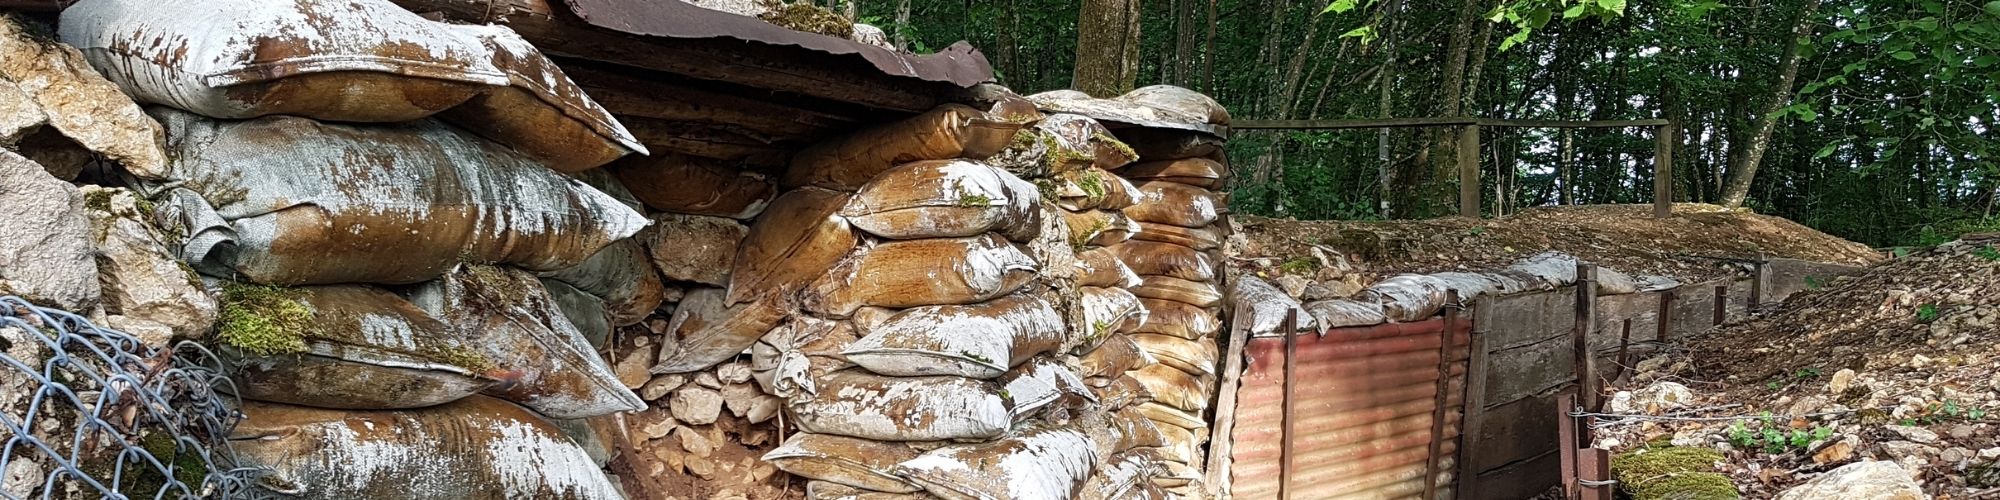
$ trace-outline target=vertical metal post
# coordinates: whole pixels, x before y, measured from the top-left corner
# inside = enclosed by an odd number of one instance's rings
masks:
[[[1574,313],[1576,322],[1573,331],[1574,367],[1578,382],[1578,400],[1585,408],[1596,410],[1599,397],[1596,381],[1597,377],[1595,371],[1592,367],[1593,358],[1589,344],[1589,337],[1595,326],[1595,306],[1597,274],[1595,265],[1579,262],[1576,271],[1576,296]]]
[[[1438,500],[1437,491],[1442,462],[1443,445],[1445,441],[1448,395],[1452,362],[1455,358],[1454,351],[1459,309],[1459,297],[1456,290],[1447,290],[1443,320],[1440,335],[1439,357],[1430,439],[1427,457],[1424,496],[1424,500]]]
[[[1656,315],[1657,331],[1655,340],[1659,342],[1666,342],[1672,338],[1673,332],[1673,320],[1675,316],[1674,302],[1677,298],[1677,289],[1671,289],[1661,292],[1659,309]]]
[[[1727,320],[1726,311],[1728,292],[1728,286],[1726,282],[1724,284],[1715,286],[1715,292],[1713,314],[1713,325],[1721,325]]]
[[[1629,356],[1629,352],[1632,323],[1632,318],[1625,318],[1622,323],[1618,352],[1616,360],[1617,367],[1613,379],[1623,381],[1629,373],[1631,364]]]
[[[1295,419],[1295,391],[1297,344],[1297,309],[1287,310],[1280,331],[1285,337],[1284,346],[1285,353],[1283,369],[1283,394],[1281,416],[1281,454],[1279,496],[1279,500],[1290,500],[1292,496],[1294,475],[1294,447],[1293,443]]]
[[[1673,147],[1676,142],[1677,127],[1670,123],[1656,128],[1656,142],[1653,216],[1657,218],[1670,217],[1672,213],[1673,185]]]
[[[1480,127],[1476,124],[1462,126],[1459,132],[1457,152],[1457,163],[1459,183],[1459,212],[1462,217],[1479,218],[1481,214],[1480,189]]]

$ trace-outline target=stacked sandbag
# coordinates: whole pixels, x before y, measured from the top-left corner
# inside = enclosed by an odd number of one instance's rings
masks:
[[[1229,175],[1221,138],[1213,134],[1214,126],[1227,125],[1227,113],[1206,96],[1173,86],[1152,86],[1113,99],[1093,99],[1071,92],[1058,91],[1030,97],[1044,109],[1084,114],[1101,122],[1119,126],[1106,135],[1123,144],[1127,162],[1102,165],[1130,190],[1119,214],[1135,228],[1122,242],[1108,244],[1104,250],[1140,278],[1138,286],[1129,288],[1151,317],[1128,332],[1131,342],[1157,363],[1133,370],[1130,375],[1154,400],[1137,408],[1158,425],[1167,445],[1158,451],[1163,468],[1153,482],[1177,498],[1202,497],[1201,477],[1209,438],[1208,410],[1215,394],[1218,375],[1223,291],[1221,246],[1227,235],[1225,196],[1218,192]]]
[[[63,11],[58,34],[122,91],[143,104],[164,135],[163,162],[124,161],[118,173],[147,199],[143,211],[167,233],[172,253],[222,296],[212,343],[223,358],[248,420],[233,435],[246,466],[270,468],[257,487],[297,498],[622,498],[587,449],[549,420],[597,418],[646,407],[596,350],[616,325],[638,323],[668,299],[668,290],[632,237],[651,223],[612,175],[591,169],[644,148],[546,58],[505,27],[449,25],[428,20],[385,0],[217,1],[83,0]]]

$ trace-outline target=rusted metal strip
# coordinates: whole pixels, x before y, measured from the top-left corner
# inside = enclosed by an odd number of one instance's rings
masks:
[[[1726,314],[1728,291],[1728,285],[1726,281],[1724,283],[1715,287],[1713,315],[1713,325],[1722,325],[1726,320]]]
[[[1563,499],[1576,500],[1578,496],[1578,486],[1576,482],[1578,439],[1575,419],[1570,414],[1577,406],[1576,393],[1566,392],[1556,397],[1556,407],[1558,428],[1557,439],[1560,469],[1560,484],[1563,491]]]
[[[1614,496],[1615,483],[1609,483],[1610,475],[1609,466],[1610,458],[1609,451],[1593,447],[1578,449],[1578,468],[1577,473],[1579,497],[1583,500],[1612,500]]]
[[[1459,297],[1456,290],[1447,290],[1446,295],[1443,327],[1439,334],[1439,351],[1432,418],[1432,429],[1426,464],[1424,500],[1437,500],[1437,482],[1445,437],[1444,431],[1453,359],[1454,335],[1459,314]]]
[[[1594,357],[1589,346],[1589,337],[1595,326],[1595,308],[1597,273],[1596,265],[1579,262],[1576,269],[1575,325],[1572,335],[1575,374],[1577,378],[1579,402],[1586,408],[1596,409],[1598,401],[1597,376],[1593,367]]]
[[[1295,370],[1297,354],[1296,308],[1287,311],[1280,330],[1285,336],[1285,348],[1283,384],[1284,392],[1282,407],[1282,424],[1279,496],[1279,500],[1290,500],[1293,489],[1294,461],[1294,451],[1293,447],[1295,411]]]
[[[1676,315],[1674,306],[1678,293],[1678,289],[1670,289],[1661,292],[1659,309],[1656,315],[1657,334],[1655,340],[1662,343],[1669,341],[1673,335],[1673,320]]]

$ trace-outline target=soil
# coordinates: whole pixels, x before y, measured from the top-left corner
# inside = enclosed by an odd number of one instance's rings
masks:
[[[1326,263],[1312,255],[1315,246],[1332,260],[1346,260],[1347,272],[1364,274],[1360,282],[1369,283],[1392,274],[1497,269],[1542,251],[1555,250],[1635,276],[1659,275],[1691,283],[1734,274],[1741,267],[1730,264],[1761,256],[1869,266],[1884,260],[1883,253],[1779,217],[1729,210],[1712,204],[1676,204],[1674,218],[1652,219],[1650,205],[1598,205],[1531,208],[1496,220],[1456,217],[1422,220],[1368,221],[1302,221],[1233,215],[1244,238],[1236,265],[1257,270],[1280,268],[1288,274],[1342,265],[1338,262]]]

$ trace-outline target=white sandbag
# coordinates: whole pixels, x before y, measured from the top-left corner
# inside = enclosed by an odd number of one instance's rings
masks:
[[[1017,293],[980,304],[916,307],[895,314],[842,352],[845,358],[877,374],[908,377],[938,375],[951,375],[983,379],[996,377],[1036,355],[1060,348],[1068,339],[1068,329],[1055,309],[1035,294]]]
[[[1442,272],[1429,275],[1444,284],[1447,290],[1457,292],[1458,300],[1463,304],[1469,304],[1480,296],[1500,293],[1501,287],[1499,283],[1490,278],[1488,274],[1464,272]]]
[[[1160,363],[1193,375],[1211,376],[1217,373],[1218,347],[1213,339],[1191,340],[1167,335],[1145,334],[1131,334],[1130,338],[1143,350]]]
[[[541,282],[568,321],[581,333],[593,348],[602,348],[612,335],[611,314],[605,301],[596,296],[580,290],[565,282],[549,278],[541,278]]]
[[[1054,182],[1056,189],[1056,206],[1068,211],[1105,210],[1121,210],[1137,203],[1142,195],[1140,189],[1130,181],[1102,169],[1093,167],[1083,170],[1066,173],[1045,182]]]
[[[1222,292],[1212,283],[1186,280],[1169,276],[1151,275],[1142,275],[1142,285],[1131,289],[1132,293],[1142,298],[1175,301],[1203,308],[1218,306],[1222,299]]]
[[[1172,182],[1152,181],[1137,184],[1140,194],[1133,205],[1122,210],[1135,221],[1159,223],[1187,227],[1204,227],[1218,220],[1223,207],[1216,194],[1206,189]]]
[[[1087,340],[1084,344],[1093,345],[1112,334],[1140,327],[1148,322],[1149,316],[1147,312],[1133,293],[1121,288],[1091,287],[1081,287],[1079,291],[1083,317],[1087,324],[1082,327],[1087,330],[1082,334]]]
[[[968,160],[919,161],[901,165],[884,172],[862,187],[839,212],[854,226],[875,235],[891,239],[947,238],[976,236],[992,230],[1020,243],[1032,240],[1040,228],[1040,192],[1035,185],[1002,170]]]
[[[1212,97],[1183,87],[1162,84],[1143,87],[1130,91],[1116,99],[1149,107],[1171,116],[1194,116],[1206,118],[1206,123],[1225,125],[1229,124],[1231,119],[1228,111]]]
[[[1634,281],[1637,287],[1637,291],[1648,292],[1652,292],[1668,290],[1679,288],[1682,284],[1677,280],[1671,277],[1652,275],[1636,277]]]
[[[1077,254],[1077,284],[1081,286],[1127,288],[1139,286],[1142,282],[1141,278],[1115,254],[1104,248],[1092,248]]]
[[[721,363],[743,352],[785,318],[788,312],[778,302],[777,298],[768,296],[735,305],[725,305],[725,293],[722,289],[702,288],[688,292],[676,308],[667,329],[669,339],[676,340],[659,355],[659,362],[649,370],[653,373],[683,373],[703,370]]]
[[[1141,297],[1139,302],[1151,314],[1148,322],[1130,333],[1154,333],[1173,336],[1191,340],[1196,340],[1214,336],[1221,328],[1218,309],[1212,308],[1205,308],[1182,302]]]
[[[1036,414],[1040,410],[1051,405],[1073,408],[1096,403],[1095,395],[1075,371],[1048,356],[1039,356],[1007,373],[998,379],[1006,391],[1002,394],[1011,400],[1016,421],[1021,422]]]
[[[921,377],[885,377],[857,370],[844,370],[826,375],[817,381],[817,393],[790,407],[803,431],[885,441],[983,440],[995,438],[1007,432],[1012,422],[1012,409],[998,382],[947,376]]]
[[[474,396],[448,404],[408,410],[378,411],[329,410],[245,401],[241,412],[247,417],[232,430],[229,440],[242,466],[268,468],[269,475],[254,482],[260,493],[289,498],[324,500],[391,498],[421,500],[454,500],[470,498],[609,500],[624,498],[585,450],[535,413],[494,398]]]
[[[1162,488],[1177,489],[1195,484],[1202,479],[1201,471],[1196,467],[1182,461],[1179,457],[1169,456],[1163,451],[1157,455],[1158,463],[1162,466],[1163,472],[1153,477],[1154,484]]]
[[[512,150],[433,121],[359,127],[283,116],[225,123],[166,108],[152,108],[168,132],[170,160],[161,183],[145,183],[141,187],[188,226],[182,257],[205,274],[276,285],[352,283],[410,284],[435,278],[460,261],[505,264],[535,271],[553,271],[578,265],[614,241],[630,237],[648,223],[639,213],[588,185],[544,168]]]
[[[1078,500],[1125,500],[1144,497],[1141,491],[1144,485],[1150,484],[1152,477],[1160,468],[1147,453],[1124,453],[1107,458],[1078,493]]]
[[[1355,296],[1357,301],[1380,303],[1388,320],[1398,322],[1413,322],[1425,320],[1437,314],[1444,306],[1447,287],[1444,282],[1426,275],[1405,274],[1391,277],[1368,287]]]
[[[367,286],[341,285],[289,289],[227,283],[225,287],[225,309],[238,312],[219,324],[220,350],[234,383],[226,386],[248,399],[335,409],[386,409],[415,408],[447,403],[478,393],[497,382],[488,372],[503,373],[516,367],[498,366],[463,341],[461,334],[393,293]],[[280,323],[236,324],[301,310],[308,319],[303,331],[292,331]],[[261,328],[262,344],[239,346],[233,343],[249,340],[236,338],[237,329]],[[294,349],[282,349],[279,340],[290,340]]]
[[[805,303],[809,311],[835,317],[844,317],[863,306],[901,308],[931,305],[971,304],[992,299],[1012,292],[1028,282],[1036,273],[1037,263],[1017,246],[995,234],[966,238],[891,241],[863,248],[810,285]]]
[[[1090,439],[1085,433],[1073,428],[1038,428],[1022,432],[1013,437],[989,443],[947,446],[928,452],[897,467],[898,474],[921,486],[928,492],[948,500],[1066,500],[1074,497],[1098,460]]]
[[[1155,422],[1144,415],[1139,406],[1129,405],[1116,409],[1107,409],[1103,412],[1083,415],[1076,423],[1093,438],[1100,456],[1108,456],[1141,448],[1157,448],[1167,444]]]
[[[464,343],[496,366],[508,369],[508,378],[483,393],[517,403],[551,418],[576,419],[646,408],[645,402],[624,385],[578,330],[570,324],[536,277],[524,271],[490,266],[466,266],[410,291],[410,301],[467,336]]]
[[[439,115],[481,135],[508,145],[566,173],[587,170],[630,152],[646,152],[629,132],[537,50],[506,27],[453,25],[429,21],[387,0],[307,0],[284,2],[245,0],[87,0],[63,11],[60,38],[82,50],[95,67],[140,102],[163,104],[216,118],[239,119],[279,114],[342,122],[401,122]]]
[[[1188,247],[1175,244],[1146,241],[1127,241],[1107,248],[1136,273],[1143,275],[1163,275],[1187,280],[1208,282],[1216,280],[1218,265],[1207,254]]]
[[[1577,282],[1576,269],[1578,261],[1575,257],[1557,251],[1548,251],[1527,258],[1510,266],[1508,270],[1528,275],[1537,278],[1549,289],[1573,285]],[[1608,268],[1597,267],[1598,293],[1602,295],[1617,295],[1633,293],[1639,289],[1639,283],[1628,275]]]
[[[805,492],[805,500],[928,500],[936,498],[920,491],[911,493],[892,493],[868,490],[826,481],[811,480],[806,483]]]
[[[1111,210],[1060,211],[1070,231],[1069,240],[1072,246],[1077,249],[1083,249],[1089,247],[1108,247],[1131,239],[1141,231],[1140,225],[1120,212]]]
[[[895,475],[893,471],[896,465],[920,455],[921,451],[904,443],[876,441],[840,436],[802,432],[795,434],[778,447],[762,456],[762,460],[788,473],[812,480],[823,481],[879,492],[906,493],[921,491],[919,487]]]
[[[1369,326],[1385,323],[1388,319],[1381,304],[1374,301],[1363,301],[1347,299],[1331,299],[1307,303],[1303,307],[1313,316],[1321,334],[1333,328]]]
[[[1239,275],[1231,278],[1230,299],[1234,306],[1234,331],[1248,331],[1254,336],[1282,336],[1313,329],[1315,325],[1315,318],[1295,299],[1262,279],[1253,276]],[[1279,331],[1288,312],[1294,314],[1296,330],[1292,332]]]
[[[840,353],[860,338],[851,322],[818,320],[809,316],[797,315],[763,335],[751,348],[751,366],[753,378],[765,392],[783,398],[790,398],[817,393],[816,380],[832,372],[855,366]]]

